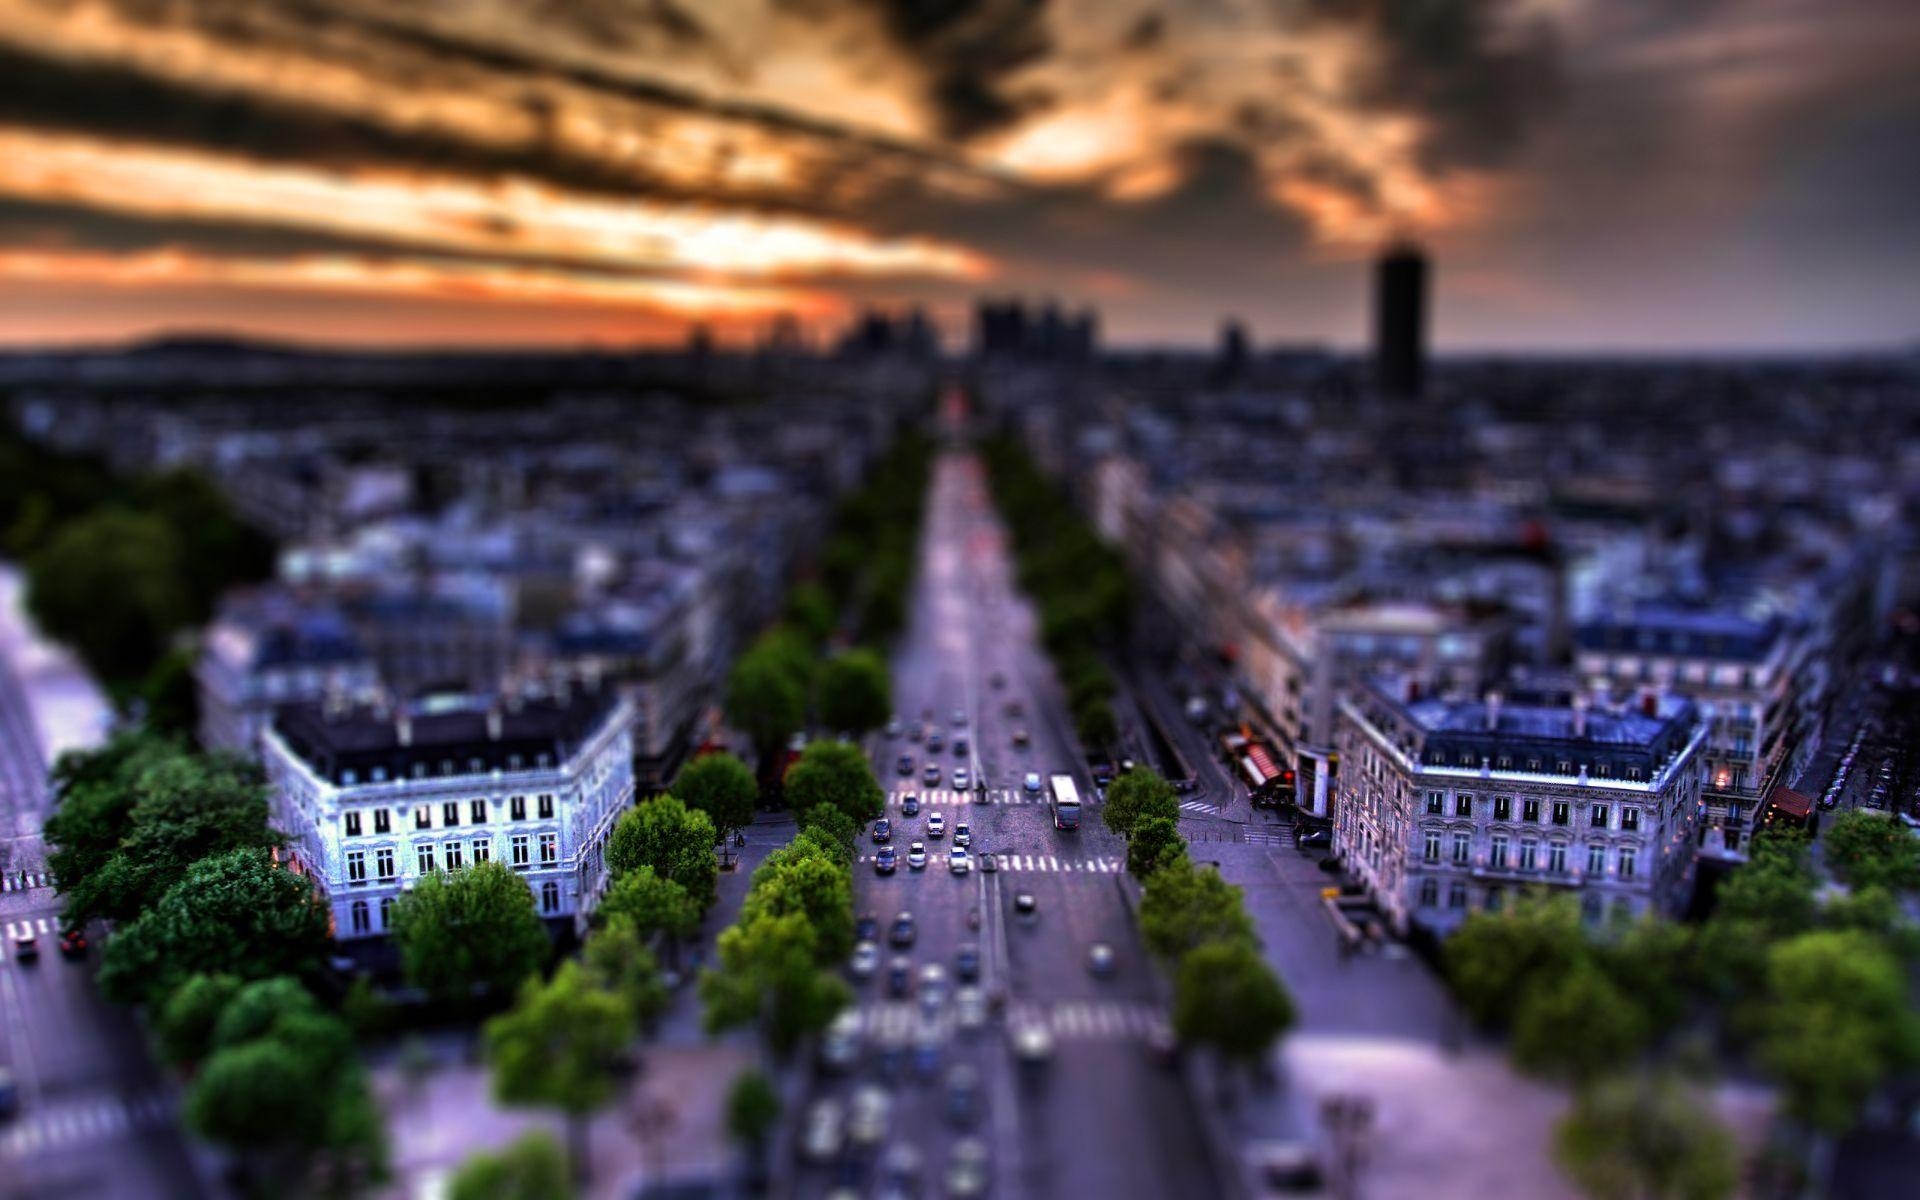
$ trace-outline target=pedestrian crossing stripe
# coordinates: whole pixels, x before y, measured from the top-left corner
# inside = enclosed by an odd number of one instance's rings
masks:
[[[1214,816],[1219,814],[1220,810],[1214,806],[1203,801],[1190,800],[1180,802],[1179,807],[1181,811],[1193,814]]]
[[[1162,1033],[1168,1029],[1167,1017],[1155,1006],[1142,1002],[1097,1000],[1052,1002],[1015,1002],[1007,1007],[1006,1022],[1009,1027],[1041,1025],[1058,1039],[1091,1040],[1145,1039]],[[868,1001],[854,1010],[858,1032],[865,1038],[882,1043],[903,1044],[925,1036],[945,1037],[956,1024],[950,1004],[929,1013],[914,1000]]]
[[[173,1102],[163,1093],[151,1093],[131,1098],[115,1096],[49,1105],[22,1115],[0,1133],[0,1160],[23,1159],[42,1153],[106,1140],[125,1132],[158,1126],[171,1120]]]
[[[53,881],[49,872],[11,872],[0,876],[0,894],[6,894],[52,887]]]
[[[1107,857],[1083,859],[1065,859],[1049,855],[1017,854],[1008,852],[993,854],[998,870],[1008,872],[1109,874],[1124,872],[1124,860],[1116,857]],[[947,855],[929,852],[929,867],[945,859]],[[877,856],[863,853],[857,856],[857,863],[871,864]],[[896,864],[904,864],[905,854],[897,850]],[[984,855],[975,855],[976,865]]]
[[[1044,793],[1029,792],[1019,788],[1005,788],[989,789],[984,793],[946,788],[911,788],[888,792],[885,805],[890,808],[901,808],[907,796],[915,796],[923,810],[987,804],[1007,806],[1033,806],[1050,805],[1050,798]],[[1083,807],[1099,804],[1099,797],[1083,798]],[[1210,813],[1217,811],[1209,807],[1202,810]]]
[[[1296,839],[1295,831],[1290,827],[1280,830],[1271,831],[1249,830],[1242,831],[1242,840],[1250,844],[1293,845]]]
[[[6,929],[9,939],[22,936],[43,935],[51,935],[57,932],[58,926],[54,917],[29,918],[9,923]]]

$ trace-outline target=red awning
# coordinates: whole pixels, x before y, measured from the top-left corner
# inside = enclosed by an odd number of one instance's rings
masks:
[[[1813,802],[1811,798],[1783,786],[1777,786],[1768,801],[1772,807],[1783,814],[1800,819],[1807,819],[1813,813]]]
[[[1251,743],[1248,747],[1247,759],[1260,776],[1263,784],[1279,777],[1282,772],[1270,753],[1264,746],[1258,743]]]

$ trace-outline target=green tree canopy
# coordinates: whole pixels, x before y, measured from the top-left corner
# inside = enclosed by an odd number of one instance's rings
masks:
[[[717,838],[714,822],[703,812],[691,810],[674,796],[658,796],[637,805],[622,815],[609,838],[606,854],[608,865],[615,879],[641,866],[650,866],[657,876],[680,884],[700,913],[704,913],[715,899],[718,865],[715,850]]]
[[[565,1153],[552,1137],[543,1131],[529,1131],[498,1152],[483,1152],[470,1157],[454,1175],[448,1185],[447,1200],[571,1200],[576,1195],[569,1179]]]
[[[185,752],[174,742],[142,731],[121,731],[96,750],[65,752],[54,765],[49,780],[59,802],[44,824],[44,834],[52,849],[48,862],[60,889],[70,894],[100,870],[118,852],[131,827],[133,809],[140,796],[138,782],[150,768],[185,757]]]
[[[1781,1084],[1789,1110],[1815,1127],[1836,1133],[1850,1126],[1865,1101],[1891,1071],[1920,1062],[1920,1017],[1915,1014],[1902,965],[1889,949],[1868,935],[1850,931],[1816,931],[1782,942],[1769,951],[1766,974],[1766,997],[1757,1015],[1761,1036],[1755,1052],[1759,1063]]]
[[[1697,934],[1692,926],[1650,916],[1634,923],[1614,938],[1594,945],[1595,958],[1609,980],[1642,1011],[1648,1023],[1648,1035],[1656,1037],[1675,1029],[1685,1015],[1689,1001],[1688,984],[1696,979]]]
[[[819,689],[820,718],[829,729],[861,735],[885,725],[892,711],[891,679],[886,662],[881,655],[869,649],[852,649],[837,655],[828,662],[821,674]]]
[[[819,803],[802,811],[799,820],[800,840],[807,840],[824,849],[836,852],[841,859],[850,859],[862,827],[844,812],[831,804]]]
[[[495,1097],[503,1103],[556,1108],[568,1117],[576,1173],[586,1172],[586,1116],[613,1099],[622,1073],[621,1056],[633,1032],[634,1016],[621,996],[595,982],[588,970],[577,962],[566,961],[549,981],[528,980],[514,1009],[490,1020],[484,1029],[487,1052],[492,1065]]]
[[[785,622],[803,633],[814,646],[822,645],[831,637],[838,622],[836,601],[820,583],[807,582],[796,585],[788,594],[784,610]]]
[[[803,727],[811,672],[804,663],[797,665],[790,647],[763,639],[738,656],[730,670],[726,687],[725,710],[729,724],[747,734],[763,761],[784,748],[789,739]]]
[[[1266,1052],[1296,1023],[1296,1012],[1291,996],[1251,944],[1243,939],[1198,945],[1181,959],[1176,975],[1172,1017],[1174,1032],[1185,1042],[1212,1047],[1228,1059],[1250,1062]]]
[[[216,1048],[240,1045],[272,1034],[288,1019],[323,1015],[318,1002],[301,982],[287,975],[247,982],[237,990],[216,1021],[212,1042]]]
[[[853,890],[849,867],[811,842],[797,841],[773,851],[755,871],[739,919],[745,923],[760,917],[797,913],[806,918],[814,934],[817,960],[823,967],[841,961],[852,950],[854,938]]]
[[[823,1029],[851,1000],[851,993],[838,976],[820,968],[815,935],[804,914],[796,911],[777,916],[766,914],[734,924],[721,933],[716,945],[715,966],[704,973],[699,984],[709,1032],[755,1023],[776,1053],[789,1054],[803,1036]]]
[[[1580,958],[1565,974],[1529,978],[1527,990],[1517,995],[1511,1050],[1517,1064],[1532,1073],[1585,1082],[1631,1061],[1646,1044],[1647,1020],[1642,1010],[1588,961]]]
[[[117,509],[105,509],[68,521],[27,561],[27,608],[41,629],[53,638],[71,646],[102,681],[123,689],[143,678],[165,650],[172,635],[193,617],[193,604],[174,531],[158,516]]]
[[[1198,868],[1185,858],[1175,860],[1147,879],[1139,911],[1142,935],[1148,948],[1163,958],[1177,961],[1197,947],[1211,943],[1238,943],[1257,948],[1258,942],[1252,921],[1244,909],[1241,890],[1227,883],[1214,868]]]
[[[1518,999],[1530,992],[1539,980],[1561,977],[1586,955],[1586,941],[1578,910],[1570,897],[1523,896],[1518,902],[1497,912],[1473,911],[1444,945],[1444,962],[1448,984],[1470,1016],[1483,1027],[1503,1028],[1512,1020]]]
[[[107,944],[99,976],[100,986],[110,998],[123,1003],[155,1003],[166,997],[194,974],[225,972],[246,980],[285,974],[310,978],[331,945],[329,911],[315,896],[309,880],[277,866],[263,850],[239,849],[194,863],[151,909],[120,929]]]
[[[1118,723],[1110,703],[1104,700],[1091,700],[1075,708],[1075,726],[1077,735],[1083,746],[1097,748],[1109,747],[1118,736]]]
[[[666,1009],[671,999],[657,958],[648,945],[646,935],[632,919],[620,914],[610,919],[586,940],[581,961],[595,983],[620,998],[631,1015],[637,1033],[649,1030]]]
[[[1130,837],[1136,825],[1145,820],[1159,818],[1177,824],[1180,811],[1178,797],[1172,786],[1156,771],[1147,767],[1136,767],[1113,781],[1106,791],[1102,816],[1109,829],[1124,837]]]
[[[1127,870],[1137,879],[1144,881],[1163,867],[1187,856],[1187,847],[1179,832],[1176,821],[1162,816],[1151,816],[1133,823],[1127,846]]]
[[[623,873],[616,878],[595,912],[595,922],[605,924],[621,918],[629,921],[644,940],[657,935],[672,939],[684,936],[697,927],[700,911],[679,883],[659,876],[650,865],[642,864]]]
[[[1852,809],[1837,816],[1823,834],[1822,847],[1826,862],[1843,881],[1856,888],[1876,887],[1896,892],[1920,888],[1920,843],[1901,822],[1889,814]]]
[[[1735,1194],[1739,1181],[1739,1156],[1733,1137],[1712,1114],[1709,1098],[1672,1080],[1627,1075],[1579,1092],[1573,1110],[1556,1126],[1554,1157],[1584,1194],[1595,1200],[1722,1200]]]
[[[500,863],[489,861],[451,872],[426,874],[395,906],[391,924],[407,981],[440,1003],[470,1003],[477,993],[508,994],[541,968],[550,952],[550,942],[536,910],[533,894],[523,878]]]
[[[787,773],[786,792],[792,808],[803,813],[819,804],[829,804],[843,812],[857,824],[876,819],[884,811],[885,793],[874,776],[865,754],[855,745],[831,741],[817,741],[808,745],[800,759]]]
[[[155,1031],[161,1058],[171,1066],[184,1067],[201,1062],[211,1051],[214,1044],[215,1029],[227,1007],[240,990],[243,983],[234,976],[223,974],[195,974],[166,998],[155,1023]]]
[[[752,823],[759,791],[751,769],[732,754],[714,753],[696,758],[680,770],[670,791],[690,808],[706,813],[720,836],[724,838]]]
[[[727,1133],[732,1140],[751,1149],[762,1147],[771,1134],[780,1110],[779,1096],[772,1082],[763,1071],[749,1069],[736,1077],[728,1093],[726,1116]]]

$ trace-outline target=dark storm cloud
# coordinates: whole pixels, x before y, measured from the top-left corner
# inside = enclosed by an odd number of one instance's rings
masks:
[[[928,96],[938,110],[944,134],[963,140],[1001,127],[1043,102],[1033,94],[1019,95],[1009,89],[1009,77],[1046,56],[1053,50],[1046,29],[1047,0],[850,0],[853,5],[875,8],[902,49],[925,73]],[[787,0],[794,8],[833,8],[832,0]]]

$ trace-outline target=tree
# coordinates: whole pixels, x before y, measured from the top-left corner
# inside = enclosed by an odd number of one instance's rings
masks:
[[[806,717],[807,680],[804,674],[797,675],[790,655],[778,646],[759,642],[737,657],[728,675],[725,708],[729,724],[747,734],[763,764],[784,747],[790,738],[801,729]]]
[[[729,1138],[740,1146],[751,1165],[751,1173],[757,1177],[762,1172],[767,1145],[780,1112],[780,1099],[772,1082],[762,1070],[748,1070],[737,1076],[729,1089],[726,1111],[726,1127]]]
[[[788,594],[784,612],[785,621],[800,631],[816,646],[824,644],[833,633],[838,622],[835,602],[825,587],[818,583],[797,584]]]
[[[134,799],[118,848],[96,869],[69,888],[64,918],[75,925],[96,917],[117,921],[129,920],[151,907],[190,865],[202,859],[240,848],[266,848],[276,839],[267,826],[268,808],[265,786],[257,770],[231,757],[206,758],[178,754],[152,760],[130,785]]]
[[[621,998],[631,1016],[636,1032],[646,1032],[665,1011],[671,999],[657,958],[648,945],[642,930],[627,916],[615,916],[588,938],[583,949],[582,963],[596,984]]]
[[[236,1046],[274,1034],[295,1018],[321,1016],[321,1010],[310,992],[298,981],[286,975],[245,983],[235,993],[216,1020],[211,1043],[214,1047]],[[335,1028],[344,1036],[347,1032],[344,1026],[336,1023]]]
[[[837,655],[828,662],[821,676],[819,701],[821,717],[828,728],[860,735],[885,725],[892,711],[891,683],[887,664],[879,654],[867,649],[852,649]]]
[[[1225,882],[1214,868],[1198,868],[1189,861],[1180,858],[1147,879],[1140,907],[1140,921],[1143,939],[1150,950],[1168,960],[1178,960],[1197,947],[1210,943],[1236,943],[1258,946],[1253,924],[1243,906],[1241,890]]]
[[[1110,703],[1104,700],[1093,700],[1077,708],[1075,712],[1076,732],[1083,746],[1099,748],[1111,745],[1118,735],[1118,723]]]
[[[1920,888],[1920,840],[1913,837],[1902,823],[1889,814],[1852,809],[1837,816],[1821,837],[1825,860],[1842,880],[1854,888],[1880,887],[1895,892]]]
[[[1184,955],[1177,970],[1172,1013],[1173,1030],[1183,1042],[1210,1046],[1229,1061],[1251,1062],[1269,1050],[1296,1022],[1296,1008],[1286,989],[1249,942],[1240,940],[1199,945]]]
[[[155,1030],[161,1057],[171,1066],[182,1068],[198,1063],[206,1057],[213,1047],[215,1028],[228,1005],[242,988],[241,980],[226,974],[195,974],[168,996],[159,1014]]]
[[[670,791],[692,809],[706,813],[720,837],[724,838],[752,823],[759,790],[749,767],[731,754],[715,753],[701,756],[686,765],[675,778]]]
[[[1563,975],[1531,977],[1524,991],[1518,993],[1511,1050],[1517,1065],[1530,1072],[1584,1083],[1634,1058],[1646,1043],[1646,1016],[1590,962],[1583,959]]]
[[[27,608],[41,629],[54,639],[72,646],[96,676],[111,686],[126,688],[145,676],[164,651],[173,633],[190,621],[193,599],[183,584],[182,565],[174,532],[155,516],[108,508],[78,518],[61,527],[27,562]]]
[[[130,828],[133,809],[139,797],[137,782],[148,769],[184,755],[178,744],[143,731],[121,731],[96,750],[65,752],[50,772],[50,785],[59,802],[44,824],[44,835],[52,847],[48,863],[62,893],[72,893],[117,853]]]
[[[713,821],[703,812],[689,810],[679,798],[661,795],[640,803],[622,815],[609,838],[606,853],[608,866],[615,879],[641,866],[650,866],[658,876],[681,885],[700,914],[710,907],[716,896],[718,865],[714,850],[717,838]]]
[[[1581,1092],[1554,1132],[1554,1155],[1559,1164],[1586,1195],[1596,1200],[1721,1200],[1734,1194],[1739,1184],[1739,1153],[1730,1132],[1712,1115],[1709,1099],[1669,1079],[1632,1076],[1611,1080]]]
[[[331,945],[327,907],[315,897],[310,880],[277,866],[265,852],[243,848],[194,863],[151,909],[120,929],[107,945],[98,979],[105,994],[121,1003],[154,1003],[167,996],[194,974],[225,972],[245,980],[282,975],[310,978]]]
[[[1761,1035],[1755,1058],[1781,1084],[1789,1111],[1820,1130],[1837,1133],[1849,1127],[1863,1104],[1891,1071],[1920,1062],[1920,1018],[1913,1012],[1902,967],[1892,952],[1868,935],[1849,931],[1817,931],[1782,942],[1769,951],[1766,973],[1766,997],[1757,1013]]]
[[[830,804],[820,803],[802,811],[799,822],[800,840],[808,840],[824,849],[835,850],[844,858],[850,858],[858,839],[861,826],[844,812]]]
[[[1616,938],[1594,946],[1596,960],[1609,980],[1642,1011],[1648,1023],[1648,1035],[1657,1037],[1676,1027],[1685,1013],[1689,997],[1687,987],[1696,969],[1697,938],[1691,926],[1648,916],[1628,927]]]
[[[833,805],[858,825],[874,819],[884,812],[885,792],[874,777],[866,757],[857,746],[836,742],[812,742],[787,774],[785,791],[795,811],[805,812],[819,804]]]
[[[814,934],[816,959],[822,966],[839,962],[852,950],[854,939],[853,893],[849,867],[811,843],[797,841],[773,851],[754,873],[739,919],[744,922],[760,917],[797,913],[805,917]]]
[[[1134,822],[1127,846],[1127,869],[1136,879],[1144,881],[1163,867],[1187,855],[1186,845],[1179,832],[1176,821],[1162,816],[1153,816]]]
[[[522,1135],[500,1152],[475,1154],[461,1166],[448,1183],[447,1200],[571,1200],[576,1195],[569,1181],[565,1154],[551,1136],[542,1131],[533,1131]]]
[[[770,1047],[779,1055],[789,1054],[802,1037],[824,1028],[851,1000],[850,990],[836,975],[820,969],[815,934],[802,913],[790,912],[783,915],[764,914],[738,922],[721,933],[716,944],[716,966],[704,973],[699,986],[709,1033],[756,1022]]]
[[[1130,837],[1135,826],[1144,819],[1161,818],[1177,824],[1180,811],[1178,797],[1172,786],[1152,768],[1137,767],[1113,781],[1106,791],[1102,817],[1110,830],[1124,837]]]
[[[540,969],[550,952],[550,943],[526,880],[500,863],[488,861],[448,873],[427,873],[394,907],[392,926],[406,979],[437,1002],[465,1005],[479,993],[507,995]]]
[[[1498,912],[1473,911],[1444,945],[1444,964],[1448,984],[1474,1021],[1488,1028],[1501,1028],[1510,1018],[1516,998],[1529,994],[1538,980],[1562,976],[1586,956],[1586,940],[1580,916],[1570,897],[1526,897]]]
[[[616,878],[595,912],[595,922],[605,924],[621,918],[629,921],[643,939],[659,935],[671,940],[684,936],[696,926],[700,918],[699,910],[680,883],[660,877],[651,866],[643,864],[625,872]]]
[[[549,981],[529,980],[523,987],[516,1007],[485,1024],[485,1041],[492,1066],[495,1097],[503,1103],[557,1108],[567,1117],[575,1177],[586,1179],[589,1166],[586,1117],[613,1098],[623,1069],[621,1059],[633,1028],[633,1016],[619,995],[595,983],[584,967],[568,960]]]

